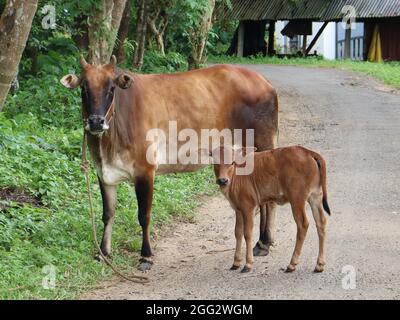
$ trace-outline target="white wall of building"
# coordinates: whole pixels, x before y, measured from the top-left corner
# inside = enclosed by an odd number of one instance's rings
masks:
[[[316,49],[318,54],[322,55],[326,59],[335,59],[336,53],[335,45],[336,37],[336,24],[332,22],[328,23],[328,24],[320,37],[317,42],[311,50],[310,53],[313,53]],[[278,21],[276,24],[276,31],[275,35],[276,41],[276,48],[278,53],[290,53],[290,45],[289,47],[290,39],[282,35],[281,32],[284,27],[287,23],[287,21]],[[313,22],[312,27],[313,34],[307,37],[307,44],[310,44],[312,40],[315,36],[323,24],[322,22]],[[299,45],[301,46],[301,42]]]

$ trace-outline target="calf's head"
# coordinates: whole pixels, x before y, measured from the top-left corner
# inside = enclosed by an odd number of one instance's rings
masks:
[[[235,173],[237,167],[242,167],[246,165],[247,157],[251,155],[257,148],[251,147],[242,147],[238,148],[229,146],[220,146],[208,154],[212,157],[212,161],[216,178],[216,183],[222,188],[229,186]]]
[[[109,129],[109,123],[115,108],[114,103],[114,97],[116,88],[125,89],[129,88],[133,84],[133,79],[130,75],[116,71],[116,59],[113,55],[109,64],[97,66],[88,63],[81,56],[80,63],[82,69],[79,77],[73,74],[69,74],[63,77],[60,81],[64,86],[70,89],[74,89],[80,86],[82,99],[82,116],[85,123],[85,129],[94,135],[99,135]]]

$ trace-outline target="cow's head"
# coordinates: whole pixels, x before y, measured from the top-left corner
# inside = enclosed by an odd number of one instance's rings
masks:
[[[242,147],[220,146],[208,154],[212,157],[212,161],[216,178],[216,183],[222,188],[229,186],[230,182],[232,181],[232,177],[235,173],[235,167],[242,167],[246,165],[246,158],[252,153],[256,151],[256,147]],[[205,153],[204,149],[202,149],[202,153]]]
[[[116,88],[127,89],[133,84],[133,78],[126,73],[116,72],[116,59],[113,55],[109,64],[97,66],[87,63],[85,59],[81,56],[80,63],[82,69],[79,77],[73,74],[69,74],[63,77],[60,81],[64,86],[70,89],[74,89],[80,86],[82,99],[82,115],[85,122],[85,130],[89,131],[91,134],[98,135],[109,129],[109,122],[114,111],[114,97]]]

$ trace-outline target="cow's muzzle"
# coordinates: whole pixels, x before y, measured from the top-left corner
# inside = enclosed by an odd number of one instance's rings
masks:
[[[85,129],[94,135],[98,135],[109,129],[109,126],[105,117],[104,116],[94,115],[90,115],[87,121],[87,124]]]
[[[228,184],[229,180],[230,179],[224,178],[218,178],[216,181],[216,183],[220,186],[226,186]]]

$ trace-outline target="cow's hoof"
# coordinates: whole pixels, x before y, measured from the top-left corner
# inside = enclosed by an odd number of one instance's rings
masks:
[[[320,273],[324,271],[324,269],[325,265],[323,264],[317,264],[314,270],[314,273]]]
[[[251,271],[252,269],[247,266],[244,266],[242,270],[241,269],[241,273],[247,273]]]
[[[253,249],[253,256],[267,256],[269,253],[269,246],[264,244],[260,245],[258,242]]]
[[[231,265],[233,266],[229,269],[233,271],[235,270],[238,270],[240,267],[241,266]]]
[[[146,272],[152,269],[153,261],[147,259],[141,258],[139,262],[140,262],[138,268],[139,271]]]
[[[292,265],[290,265],[286,268],[285,273],[291,273],[295,271],[296,269],[296,267]]]

